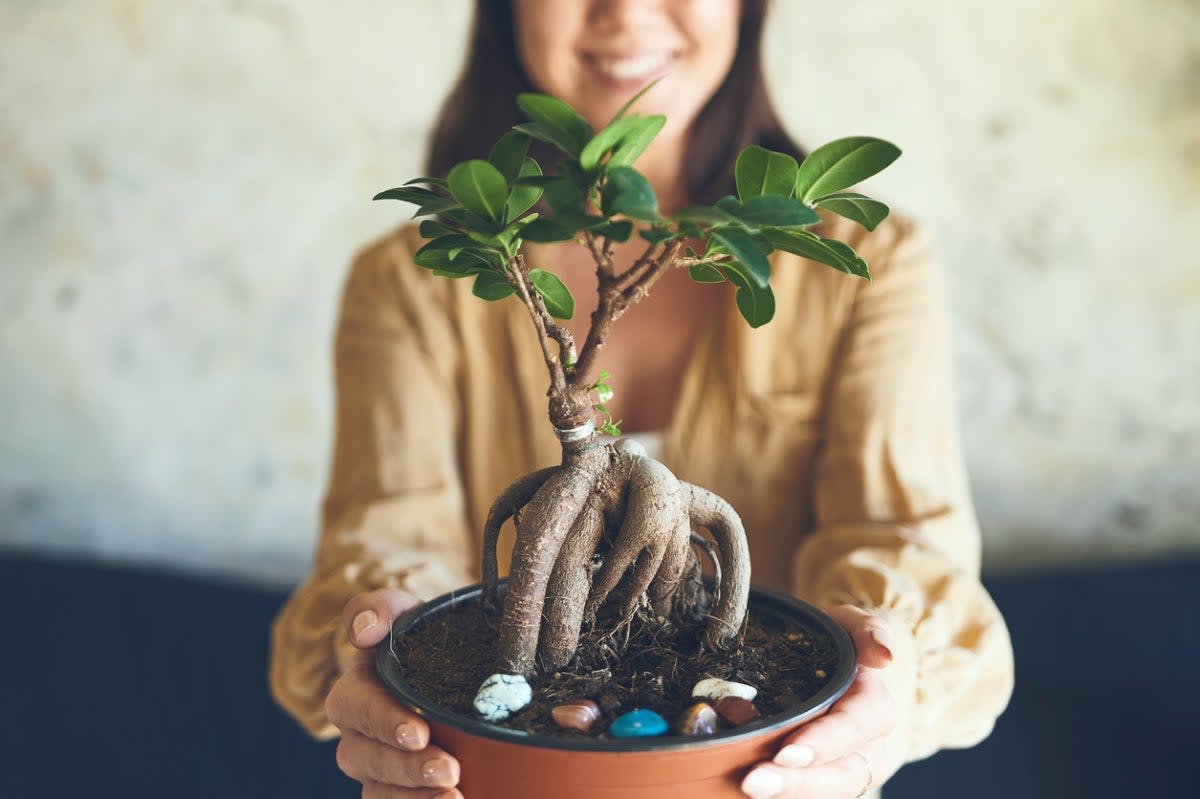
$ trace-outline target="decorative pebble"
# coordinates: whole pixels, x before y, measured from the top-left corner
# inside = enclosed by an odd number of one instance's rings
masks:
[[[815,676],[820,679],[824,679],[827,677],[827,673],[822,669],[817,669],[815,672]]]
[[[681,735],[690,736],[710,735],[716,730],[718,723],[718,717],[712,706],[702,701],[690,707],[679,719],[676,729]]]
[[[706,678],[701,680],[693,687],[692,696],[716,701],[728,696],[740,697],[751,702],[757,695],[757,688],[747,684],[729,681],[717,678]]]
[[[474,699],[474,707],[481,717],[488,721],[494,722],[503,720],[528,705],[532,700],[532,691],[524,676],[497,673],[490,676],[482,684]]]
[[[560,727],[577,730],[583,733],[588,733],[597,720],[601,719],[602,713],[596,702],[589,700],[578,700],[555,706],[551,711],[552,718]]]
[[[745,724],[761,715],[756,706],[750,701],[741,697],[733,696],[726,696],[718,701],[715,706],[716,713],[727,722],[735,726],[740,726]]]
[[[635,709],[615,719],[608,730],[612,736],[618,738],[652,737],[665,734],[669,730],[669,725],[663,717],[653,711],[645,709]]]

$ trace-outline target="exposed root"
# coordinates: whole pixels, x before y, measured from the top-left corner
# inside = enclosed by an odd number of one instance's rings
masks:
[[[503,524],[529,502],[534,495],[553,474],[561,468],[556,466],[544,468],[521,477],[504,490],[492,505],[485,523],[482,546],[482,570],[484,589],[484,601],[490,606],[495,606],[498,575],[496,547]]]
[[[594,494],[588,500],[576,519],[559,555],[549,582],[546,599],[539,651],[545,668],[556,670],[566,665],[574,655],[583,621],[585,604],[591,584],[591,560],[604,531],[604,515]]]
[[[678,521],[684,517],[683,495],[679,482],[667,468],[654,459],[634,456],[632,472],[626,487],[627,501],[620,530],[602,567],[596,576],[585,612],[585,619],[595,619],[596,612],[630,567],[634,567],[628,588],[630,593],[622,613],[628,613],[647,589],[659,570]]]
[[[578,448],[562,467],[550,476],[527,504],[518,522],[518,533],[514,550],[500,633],[498,657],[501,671],[512,674],[532,675],[547,587],[564,543],[587,499],[593,492],[597,477],[608,461],[608,451],[599,445],[585,445]]]
[[[709,491],[689,483],[681,482],[686,494],[691,523],[709,531],[716,543],[722,561],[726,566],[721,579],[721,596],[713,611],[713,622],[709,625],[705,638],[708,645],[719,650],[728,648],[736,641],[745,622],[750,583],[749,551],[744,529],[739,516],[725,500]]]
[[[745,621],[749,587],[749,554],[741,521],[728,503],[710,492],[679,480],[661,463],[637,453],[589,442],[565,451],[564,465],[528,474],[509,487],[491,509],[485,530],[484,552],[485,596],[494,596],[496,577],[495,542],[502,524],[515,515],[518,531],[499,642],[499,671],[530,675],[539,656],[544,667],[557,670],[568,664],[575,654],[583,625],[596,620],[601,608],[619,586],[621,599],[616,626],[598,640],[614,645],[641,614],[644,624],[676,614],[709,616],[704,643],[713,650],[727,649],[739,636]],[[717,584],[715,602],[700,580],[701,569],[693,544],[703,549],[713,563]],[[592,561],[606,535],[617,528],[596,574]],[[692,528],[708,530],[711,540],[695,533]],[[650,613],[638,613],[644,602]]]

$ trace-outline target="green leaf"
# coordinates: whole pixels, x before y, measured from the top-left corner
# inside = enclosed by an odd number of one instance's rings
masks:
[[[544,188],[546,204],[558,214],[569,213],[583,213],[584,203],[583,193],[576,184],[566,178],[555,176],[545,183]]]
[[[618,425],[610,422],[603,425],[599,431],[614,437],[620,436],[621,432]]]
[[[601,404],[595,407],[603,412],[607,412],[607,408],[603,404],[611,401],[614,395],[612,388],[606,384],[600,384],[596,386],[598,397]]]
[[[738,209],[731,213],[739,219],[756,226],[763,225],[784,227],[808,225],[820,222],[820,216],[810,207],[790,196],[776,195],[760,195],[744,202]]]
[[[572,223],[576,220],[554,218],[550,219],[543,218],[530,223],[522,228],[521,236],[524,240],[537,243],[547,243],[573,240],[581,228]]]
[[[443,188],[449,188],[446,180],[442,178],[430,177],[419,177],[405,182],[404,186],[410,186],[418,184],[427,184],[437,186]]]
[[[735,259],[733,263],[723,264],[727,269],[743,271],[748,280],[759,288],[765,287],[769,284],[771,268],[766,256],[750,236],[740,231],[728,229],[712,231],[712,238],[720,245],[723,250]]]
[[[433,239],[423,246],[418,252],[424,251],[445,250],[449,253],[449,257],[452,261],[460,251],[466,249],[477,247],[474,239],[467,235],[456,232],[452,232]]]
[[[523,93],[518,96],[517,103],[530,119],[552,138],[552,142],[574,157],[579,157],[582,150],[594,134],[590,125],[570,106],[558,99],[545,94]]]
[[[806,231],[780,230],[766,227],[761,233],[777,248],[828,265],[840,271],[870,280],[870,274],[866,264],[852,249],[843,243],[821,237]]]
[[[427,219],[420,222],[419,231],[421,236],[427,239],[434,239],[442,236],[456,234],[461,232],[437,220],[431,219]]]
[[[622,214],[631,218],[647,221],[659,221],[658,204],[653,188],[645,177],[632,168],[622,166],[609,169],[601,198],[601,204],[606,216]]]
[[[816,149],[801,163],[796,179],[794,196],[806,203],[811,203],[814,198],[824,197],[855,185],[884,169],[898,158],[901,152],[893,143],[870,137],[848,137],[831,142]]]
[[[492,148],[488,160],[504,177],[508,184],[512,185],[515,180],[520,174],[524,165],[531,140],[530,135],[517,131],[509,131]],[[540,168],[535,174],[542,174]]]
[[[605,237],[615,242],[624,243],[628,241],[632,235],[633,227],[633,223],[628,220],[621,220],[617,221],[611,221],[590,229],[597,235]]]
[[[469,232],[475,232],[493,236],[501,230],[501,226],[455,204],[451,207],[437,212],[442,218],[460,226]]]
[[[612,120],[614,122],[621,119],[630,109],[633,105],[663,79],[660,77],[651,82],[640,90],[621,107]]]
[[[445,197],[439,196],[435,199],[431,199],[421,205],[413,215],[414,218],[422,216],[445,214],[456,209],[461,209],[459,202],[452,197]]]
[[[757,145],[751,145],[740,153],[735,164],[735,180],[739,197],[743,202],[765,194],[774,194],[791,195],[795,185],[798,169],[796,160],[788,155],[772,151]]]
[[[676,234],[669,230],[658,227],[653,227],[639,231],[639,236],[646,241],[655,244],[663,242],[676,237]]]
[[[614,121],[600,131],[588,142],[579,155],[580,168],[588,172],[594,172],[600,164],[605,154],[617,146],[626,135],[638,126],[639,118],[633,117]]]
[[[566,286],[555,274],[541,269],[532,269],[529,273],[529,278],[534,288],[544,301],[547,309],[553,317],[561,319],[571,319],[574,309],[574,300]]]
[[[504,220],[509,223],[530,209],[543,194],[543,189],[538,187],[520,186],[514,186],[505,204]],[[526,157],[520,167],[518,177],[523,178],[541,176],[541,168],[534,159]]]
[[[695,222],[708,226],[718,226],[738,223],[738,219],[728,211],[714,206],[690,206],[679,211],[675,216],[675,220]]]
[[[434,192],[428,189],[412,186],[405,186],[390,189],[380,192],[374,196],[373,200],[393,199],[411,203],[419,206],[432,201],[442,199],[445,195]]]
[[[494,271],[487,271],[479,274],[472,288],[472,293],[476,296],[489,301],[497,301],[505,298],[515,293],[515,289],[501,273]]]
[[[757,328],[771,321],[775,313],[775,297],[770,286],[761,287],[746,279],[740,272],[731,269],[727,272],[730,282],[737,286],[735,300],[739,311],[752,328]]]
[[[560,142],[548,131],[536,123],[521,123],[513,126],[513,130],[527,135],[536,140],[544,142],[556,147],[566,153],[566,147]]]
[[[653,140],[665,125],[666,117],[662,115],[653,115],[648,117],[640,117],[632,118],[637,122],[618,144],[608,162],[608,167],[625,166],[632,166],[635,162],[645,151]]]
[[[860,194],[854,193],[843,193],[830,195],[816,200],[814,204],[818,207],[822,207],[860,224],[869,231],[873,231],[889,215],[889,207],[883,203]]]
[[[725,282],[725,278],[722,272],[711,264],[697,264],[689,267],[689,275],[694,282],[705,284],[712,284]]]
[[[452,248],[447,246],[434,246],[432,242],[420,248],[413,256],[414,263],[421,267],[464,275],[478,271],[491,269],[486,254],[478,250],[463,250],[452,253]]]
[[[504,223],[504,207],[508,194],[507,180],[491,163],[477,159],[458,164],[449,171],[448,180],[451,194],[463,207],[483,217],[500,224]]]
[[[731,213],[741,205],[740,199],[733,195],[726,195],[721,198],[715,203],[715,207],[726,212]]]

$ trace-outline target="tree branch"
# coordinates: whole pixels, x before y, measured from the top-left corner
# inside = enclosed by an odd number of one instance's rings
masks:
[[[620,276],[610,279],[600,278],[599,299],[597,307],[592,315],[590,328],[582,348],[576,368],[571,377],[571,384],[577,388],[586,388],[597,357],[607,340],[614,324],[630,307],[644,297],[653,283],[673,262],[684,245],[683,241],[676,241],[656,255],[659,244],[651,244],[634,265]]]
[[[516,258],[510,260],[509,281],[516,289],[532,318],[537,330],[539,341],[550,376],[551,381],[550,394],[562,394],[567,388],[564,360],[570,355],[574,355],[574,344],[570,333],[554,323],[540,296],[531,286],[522,255],[518,254]],[[558,342],[560,355],[557,359],[551,351],[550,344],[551,340]]]

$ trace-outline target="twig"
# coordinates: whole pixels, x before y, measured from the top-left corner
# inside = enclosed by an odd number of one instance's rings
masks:
[[[550,376],[552,394],[565,392],[567,384],[563,362],[559,358],[555,358],[550,348],[550,340],[556,340],[560,347],[560,356],[564,354],[562,340],[552,335],[549,327],[559,327],[552,322],[549,326],[545,323],[551,318],[540,297],[531,287],[524,263],[523,256],[518,254],[516,258],[510,261],[509,281],[516,289],[532,318],[538,333],[539,341]],[[566,336],[570,338],[569,332],[562,331]]]

